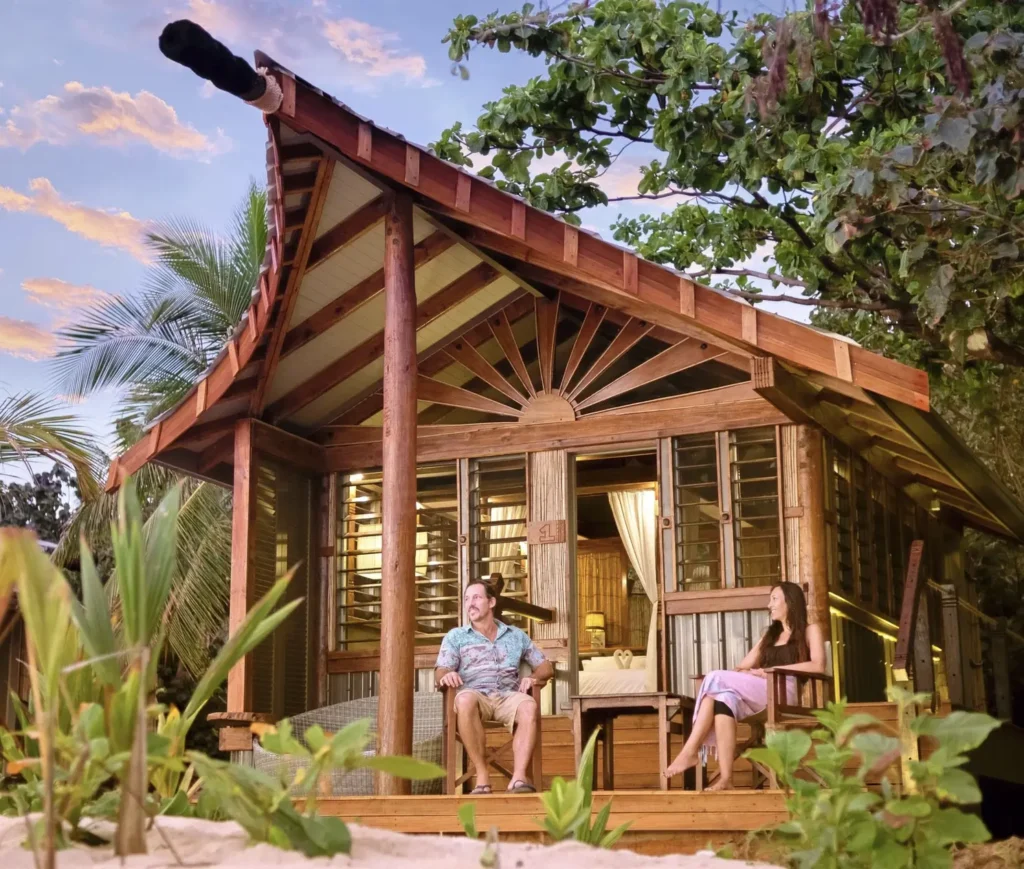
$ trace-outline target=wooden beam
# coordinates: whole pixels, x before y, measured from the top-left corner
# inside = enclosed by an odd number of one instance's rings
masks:
[[[522,408],[526,406],[525,397],[490,363],[470,344],[462,340],[457,340],[445,348],[445,352],[455,361],[462,365],[474,375],[512,400]]]
[[[917,629],[918,615],[922,594],[926,585],[920,578],[920,567],[924,544],[923,540],[914,540],[910,546],[903,592],[903,599],[893,663],[893,676],[896,681],[909,682],[912,670],[912,661]]]
[[[379,359],[385,352],[385,331],[381,330],[329,364],[279,399],[267,409],[266,414],[271,421],[277,422],[301,409],[356,372]],[[480,264],[431,296],[417,307],[415,329],[419,331],[451,307],[489,284],[498,277],[496,270],[485,264]]]
[[[590,235],[577,233],[577,250],[574,258],[566,243],[567,224],[537,209],[527,208],[521,238],[511,236],[515,199],[427,152],[421,151],[418,190],[424,195],[422,206],[443,213],[452,213],[474,227],[519,245],[518,258],[550,264],[563,274],[580,277],[623,298],[632,298],[680,316],[679,275],[654,263],[638,260],[637,295],[623,289],[622,250]],[[283,115],[289,122],[328,141],[350,158],[361,158],[369,167],[395,182],[405,184],[407,142],[384,130],[374,129],[372,155],[367,157],[361,146],[360,126],[366,123],[325,95],[305,86],[297,86],[294,114]],[[762,311],[758,317],[759,344],[763,350],[804,366],[836,375],[836,363],[830,337],[785,319]],[[928,390],[926,374],[856,347],[850,349],[854,383],[927,410]],[[740,336],[743,302],[695,284],[694,315],[690,320],[725,336]],[[641,318],[654,319],[654,314],[640,314]]]
[[[511,318],[518,319],[532,311],[532,299],[522,289],[517,289],[475,317],[418,354],[419,373],[429,377],[449,367],[452,362],[443,349],[454,340],[463,338],[477,347],[494,336],[489,325],[503,309]],[[347,402],[322,425],[316,426],[318,430],[328,424],[355,424],[363,422],[382,410],[382,382],[378,381],[363,390]]]
[[[419,427],[417,435],[417,460],[421,462],[518,453],[548,449],[574,449],[612,444],[648,442],[661,437],[788,423],[783,414],[759,397],[746,400],[708,403],[704,394],[695,394],[694,405],[701,408],[701,413],[687,413],[686,406],[678,405],[669,410],[617,415],[589,415],[572,422],[530,424],[522,423],[486,423],[454,426],[446,425]],[[356,470],[381,466],[381,431],[379,427],[356,426],[330,429],[328,435],[327,460],[329,471]],[[339,446],[353,429],[362,430],[352,436],[362,441]]]
[[[411,755],[413,746],[413,716],[415,629],[415,585],[408,579],[414,575],[416,540],[416,412],[417,406],[416,307],[412,201],[407,194],[397,194],[390,202],[385,218],[385,315],[383,463],[381,607],[381,671],[388,675],[380,684],[377,749],[378,756]],[[380,795],[411,793],[411,782],[378,772],[375,791]]]
[[[385,197],[381,195],[340,221],[317,238],[313,243],[306,270],[312,269],[320,265],[335,253],[367,232],[382,220],[385,212]]]
[[[954,709],[965,707],[965,675],[960,623],[959,602],[956,588],[951,584],[942,587],[941,603],[943,642],[943,658],[949,701]]]
[[[320,163],[316,172],[316,181],[306,220],[300,235],[295,261],[290,270],[281,305],[274,323],[266,358],[261,368],[259,382],[250,402],[250,414],[258,418],[263,409],[266,394],[278,364],[291,315],[297,301],[309,254],[314,240],[315,230],[320,220],[333,172],[334,161],[325,160]]]
[[[235,444],[235,435],[232,430],[203,451],[198,460],[198,471],[202,474],[207,474],[219,464],[231,462],[234,456]]]
[[[490,323],[491,330],[502,351],[511,364],[513,370],[529,393],[531,397],[535,397],[537,393],[524,361],[506,312],[503,311],[491,318]]]
[[[295,173],[282,174],[282,190],[284,196],[301,193],[305,193],[313,191],[317,184],[318,171],[306,171]]]
[[[799,577],[791,578],[807,587],[809,620],[820,627],[826,637],[830,636],[828,573],[824,494],[825,482],[825,461],[823,432],[816,426],[796,426],[797,479],[798,503],[803,514],[798,518],[799,538]]]
[[[251,420],[238,420],[234,430],[234,479],[232,513],[231,573],[229,603],[229,635],[235,634],[255,600],[255,585],[253,557],[255,546],[255,527],[257,504],[257,471]],[[229,673],[227,687],[227,712],[253,712],[253,664],[251,654],[239,661]]]
[[[685,339],[637,366],[576,404],[579,410],[598,404],[650,383],[672,375],[720,356],[726,351],[691,339]]]
[[[439,403],[446,406],[474,410],[485,413],[514,417],[523,415],[520,410],[458,387],[437,381],[420,375],[417,387],[418,400]]]
[[[626,323],[608,346],[589,369],[585,372],[576,386],[572,389],[567,397],[571,402],[624,354],[650,332],[653,327],[650,323],[638,320],[631,320]]]
[[[564,397],[571,386],[572,379],[576,372],[578,367],[605,317],[607,309],[603,306],[591,302],[586,311],[583,322],[578,332],[562,377],[559,392]]]
[[[558,302],[538,297],[535,301],[535,314],[538,355],[538,363],[540,371],[542,388],[545,393],[552,393],[552,383],[555,355],[555,340],[558,317]]]
[[[334,326],[356,309],[384,291],[384,272],[382,268],[353,286],[291,329],[286,336],[282,354],[287,355],[308,343]],[[418,267],[436,258],[454,245],[454,240],[439,232],[430,235],[414,247],[414,266]]]
[[[256,449],[259,454],[269,456],[291,466],[315,475],[324,474],[326,467],[326,456],[322,446],[315,442],[260,421],[253,421],[253,435]]]

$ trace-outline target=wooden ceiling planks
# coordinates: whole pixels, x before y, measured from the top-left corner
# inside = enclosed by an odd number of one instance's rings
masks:
[[[357,239],[383,220],[386,203],[385,198],[382,194],[339,222],[314,240],[306,270],[311,270],[320,265],[344,247]]]
[[[693,283],[693,316],[685,315],[680,293],[680,276],[658,265],[642,260],[636,261],[637,278],[627,273],[622,250],[586,233],[577,232],[550,214],[528,207],[523,215],[514,198],[425,151],[421,151],[415,189],[421,196],[420,205],[486,231],[515,246],[517,258],[536,263],[558,274],[580,279],[590,287],[602,289],[617,301],[636,300],[655,310],[637,315],[647,319],[674,322],[681,318],[729,339],[744,335],[744,302]],[[373,127],[373,151],[360,149],[360,126],[368,124],[328,97],[298,81],[294,109],[284,106],[278,115],[334,145],[343,155],[399,184],[406,185],[408,143],[385,130]],[[815,330],[756,309],[751,323],[748,313],[747,335],[756,332],[757,348],[799,365],[834,376],[839,376],[832,339]],[[851,348],[850,363],[853,382],[927,411],[928,407],[927,381],[922,372],[857,348]]]

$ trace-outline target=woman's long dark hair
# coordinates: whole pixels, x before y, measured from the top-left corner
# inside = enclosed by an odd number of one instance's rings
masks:
[[[810,660],[810,653],[806,637],[808,623],[807,606],[805,596],[799,584],[794,582],[780,582],[771,588],[780,588],[786,601],[790,630],[790,642],[796,645],[797,662],[805,662]],[[776,619],[771,624],[762,638],[760,645],[762,656],[765,649],[776,644],[784,629],[784,624]]]

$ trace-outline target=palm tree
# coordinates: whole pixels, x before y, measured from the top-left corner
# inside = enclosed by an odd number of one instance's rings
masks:
[[[0,402],[0,465],[13,460],[23,462],[31,474],[31,461],[38,458],[49,458],[71,468],[77,473],[79,487],[84,497],[95,497],[98,491],[97,474],[100,463],[100,452],[91,435],[79,425],[75,417],[64,409],[60,402],[28,392],[6,396]]]
[[[64,346],[53,363],[60,391],[80,397],[111,387],[123,390],[116,435],[120,452],[141,438],[143,426],[177,403],[208,368],[247,309],[258,280],[267,240],[266,192],[252,183],[225,238],[192,220],[173,220],[157,226],[146,237],[155,259],[141,294],[132,298],[111,297],[87,311],[80,323],[61,331]],[[138,493],[144,504],[156,505],[170,486],[183,485],[179,527],[179,558],[168,625],[168,644],[180,661],[195,676],[207,667],[209,643],[223,631],[228,605],[230,562],[230,494],[213,485],[182,477],[166,469],[150,465],[135,475]],[[106,535],[117,508],[115,496],[103,495],[84,502],[54,554],[59,564],[77,550],[77,538],[81,533],[92,539]]]

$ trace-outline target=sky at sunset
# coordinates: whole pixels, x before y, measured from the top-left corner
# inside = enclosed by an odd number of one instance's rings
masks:
[[[50,360],[55,348],[54,329],[74,321],[81,309],[108,294],[133,294],[145,285],[147,254],[142,237],[150,220],[191,217],[215,229],[225,229],[251,178],[264,179],[264,129],[260,112],[210,87],[160,54],[156,40],[166,22],[189,17],[248,60],[257,47],[377,122],[425,145],[456,120],[471,123],[485,100],[496,98],[505,84],[524,81],[541,69],[539,61],[513,54],[473,52],[468,82],[452,76],[443,37],[456,14],[492,12],[496,0],[183,0],[165,3],[143,0],[5,0],[4,11],[5,48],[0,61],[0,397],[27,389],[59,395]],[[115,396],[103,393],[77,408],[88,427],[107,443]],[[639,154],[606,179],[612,191],[635,192]],[[584,216],[585,224],[604,233],[617,212],[607,208]]]

